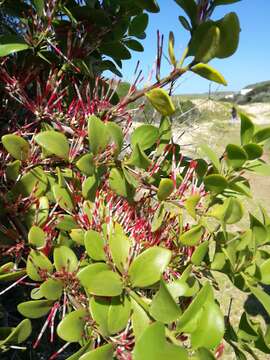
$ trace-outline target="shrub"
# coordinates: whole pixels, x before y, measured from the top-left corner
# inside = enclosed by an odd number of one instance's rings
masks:
[[[63,30],[65,36],[89,25],[107,29],[106,17],[130,8],[131,14],[127,19],[129,32],[141,38],[142,10],[155,11],[159,8],[154,0],[130,2],[104,0],[83,2],[23,1],[23,24],[36,31],[50,20],[53,31],[34,43],[25,30],[20,31],[21,42],[12,43],[7,35],[1,38],[0,54],[4,56],[0,73],[6,98],[1,105],[7,116],[1,151],[1,224],[0,228],[1,254],[0,281],[3,286],[0,295],[4,297],[3,324],[1,331],[0,350],[9,354],[16,351],[25,344],[27,358],[55,358],[62,355],[69,359],[173,359],[212,359],[222,356],[225,340],[239,357],[245,358],[245,351],[252,354],[254,347],[269,354],[268,333],[243,310],[238,330],[234,329],[228,313],[225,317],[216,299],[215,291],[220,291],[215,277],[216,272],[225,273],[233,284],[241,290],[255,295],[269,314],[270,298],[257,283],[269,284],[269,217],[262,208],[262,220],[251,214],[249,227],[240,230],[237,226],[246,211],[241,200],[251,196],[246,172],[269,173],[269,166],[262,160],[264,143],[270,136],[270,128],[256,129],[248,117],[241,115],[241,145],[229,144],[220,159],[208,146],[203,146],[204,159],[192,159],[185,157],[178,144],[173,143],[170,117],[175,113],[175,107],[169,95],[162,87],[170,85],[186,72],[191,71],[214,81],[225,83],[224,77],[206,63],[211,59],[227,57],[236,51],[240,29],[236,14],[230,13],[216,23],[209,18],[216,6],[236,1],[176,1],[189,17],[181,17],[181,23],[192,34],[189,46],[183,57],[192,56],[191,64],[185,66],[175,59],[173,34],[170,34],[169,51],[173,71],[162,80],[159,75],[162,47],[158,50],[157,83],[136,91],[136,81],[128,96],[111,104],[116,85],[99,77],[100,67],[90,75],[81,61],[78,73],[73,71],[78,64],[65,46],[65,37],[58,38],[59,29]],[[142,124],[129,135],[134,109],[130,111],[126,107],[144,96],[159,115],[160,125]],[[51,64],[41,64],[34,73],[21,72],[24,67],[31,69],[43,47],[52,55]],[[42,347],[42,342],[49,331],[52,346]],[[120,47],[126,43],[126,24],[119,40]],[[103,62],[104,46],[99,44],[95,50]],[[17,287],[16,308],[10,298]],[[32,51],[33,59],[25,60]],[[117,56],[109,54],[119,64]],[[120,36],[115,29],[112,35]],[[228,32],[232,38],[227,43]],[[52,45],[46,46],[48,38]]]

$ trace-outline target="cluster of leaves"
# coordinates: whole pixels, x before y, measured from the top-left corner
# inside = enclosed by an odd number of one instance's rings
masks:
[[[14,114],[8,125],[9,131],[1,137],[0,228],[0,281],[3,286],[0,296],[5,296],[16,286],[25,288],[23,298],[18,300],[17,312],[24,318],[16,327],[0,327],[0,351],[5,352],[21,346],[31,335],[32,324],[36,322],[40,332],[33,334],[35,350],[49,329],[54,343],[55,331],[64,344],[49,357],[54,360],[70,343],[78,344],[69,360],[126,359],[144,360],[169,359],[214,359],[222,356],[224,340],[232,347],[238,358],[246,359],[246,351],[255,357],[254,348],[270,354],[269,330],[254,321],[244,311],[237,329],[230,323],[230,316],[222,313],[214,291],[219,291],[215,272],[225,273],[233,284],[242,291],[254,294],[270,315],[270,298],[257,283],[270,284],[269,271],[270,218],[262,208],[262,220],[251,214],[248,228],[241,231],[238,224],[246,214],[241,201],[252,196],[246,172],[269,174],[269,165],[262,160],[264,143],[270,138],[270,128],[257,129],[249,118],[241,115],[241,145],[229,144],[220,158],[207,146],[202,147],[203,158],[191,159],[184,156],[179,145],[173,142],[171,118],[176,109],[169,95],[161,87],[174,81],[186,71],[193,71],[211,80],[225,83],[224,77],[206,63],[212,58],[230,56],[237,48],[239,32],[237,16],[231,13],[215,23],[209,18],[216,5],[236,2],[223,0],[205,1],[176,0],[190,18],[180,18],[191,33],[191,41],[181,61],[175,59],[173,34],[169,37],[169,54],[173,68],[172,73],[149,88],[137,91],[132,88],[116,106],[111,104],[112,94],[97,77],[92,93],[81,78],[75,80],[67,86],[69,75],[53,71],[34,88],[32,77],[25,80],[10,72],[9,63],[0,70],[8,96],[15,98],[32,115],[23,122],[16,121],[22,113]],[[159,126],[144,124],[131,131],[133,108],[131,112],[126,106],[144,95],[160,116]],[[36,11],[31,19],[46,19],[44,10],[53,3],[65,10],[64,21],[70,21],[69,28],[76,24],[68,2],[49,2],[33,1]],[[91,11],[132,6],[134,1],[85,1]],[[137,8],[157,11],[155,0],[137,1]],[[18,50],[6,42],[0,49]],[[192,55],[191,63],[183,68],[183,61]],[[16,55],[2,63],[17,60]]]

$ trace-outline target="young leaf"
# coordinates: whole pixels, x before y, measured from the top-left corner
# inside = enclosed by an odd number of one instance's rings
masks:
[[[176,61],[174,49],[174,45],[175,41],[173,32],[170,31],[169,35],[168,50],[171,63],[175,68],[176,65]]]
[[[207,64],[199,63],[191,68],[191,71],[195,73],[208,80],[213,81],[220,84],[227,86],[227,83],[224,77],[216,70]]]
[[[28,275],[32,280],[37,281],[42,281],[42,277],[40,276],[41,272],[45,273],[52,273],[53,269],[53,266],[49,259],[41,252],[36,250],[31,250],[29,255],[28,256],[27,260],[26,269]]]
[[[174,189],[174,184],[172,180],[164,178],[163,180],[162,178],[159,184],[157,195],[157,196],[160,202],[166,199],[170,196]]]
[[[69,144],[67,139],[66,136],[62,133],[55,131],[43,131],[41,132],[35,136],[35,141],[43,148],[48,152],[57,156],[65,160],[68,160],[69,154]]]
[[[172,115],[175,111],[175,107],[172,101],[170,96],[168,95],[166,91],[160,88],[156,88],[151,90],[145,95],[155,109],[162,115],[164,116],[168,116]]]
[[[160,280],[162,274],[168,265],[170,261],[171,257],[171,251],[167,249],[160,247],[155,246],[146,250],[136,257],[133,261],[130,267],[128,272],[132,286],[135,287],[147,287],[152,285]]]
[[[78,261],[75,253],[69,247],[65,246],[59,246],[61,247],[56,247],[53,254],[54,260],[54,264],[57,271],[61,271],[64,270],[68,272],[74,272],[77,270],[78,266]]]
[[[109,246],[113,261],[116,266],[121,273],[123,273],[126,269],[128,263],[130,247],[130,240],[125,234],[122,228],[118,223],[117,225],[116,223],[114,232],[110,235],[109,240]]]
[[[2,136],[2,143],[4,147],[10,155],[14,158],[18,160],[24,161],[28,159],[30,148],[29,143],[23,138],[20,136],[13,134],[9,134]]]
[[[68,342],[79,342],[83,338],[85,323],[86,325],[86,319],[87,313],[86,309],[82,308],[71,312],[64,317],[61,321],[57,327],[57,333],[60,338]]]

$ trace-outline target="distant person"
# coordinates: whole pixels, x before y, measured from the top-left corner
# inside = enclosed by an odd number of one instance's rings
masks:
[[[231,121],[232,123],[236,122],[237,118],[237,110],[235,106],[233,106],[231,112]]]

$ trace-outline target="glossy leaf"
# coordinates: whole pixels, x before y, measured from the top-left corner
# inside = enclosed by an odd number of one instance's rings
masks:
[[[80,357],[80,360],[112,360],[113,358],[114,348],[112,344],[110,342],[109,344],[103,345],[91,351],[86,353]]]
[[[200,289],[198,280],[191,274],[192,266],[193,265],[189,265],[183,272],[181,277],[166,285],[173,298],[176,299],[180,297],[190,297],[195,295]]]
[[[124,329],[127,325],[130,316],[131,308],[131,304],[129,299],[125,296],[123,299],[118,297],[114,297],[111,301],[111,302],[108,313],[108,329],[110,334],[115,334],[119,332]]]
[[[120,276],[116,273],[110,270],[110,268],[106,264],[102,263],[96,263],[87,266],[80,270],[77,276],[81,283],[87,290],[91,294],[99,296],[117,296],[121,294],[123,289],[123,285]]]
[[[204,229],[202,225],[197,225],[193,227],[190,230],[186,231],[180,235],[179,240],[183,245],[190,246],[194,246],[198,244],[202,237],[204,233]]]
[[[224,191],[228,184],[226,178],[220,175],[213,174],[211,175],[206,176],[204,182],[207,190],[216,193],[221,193]]]
[[[65,160],[68,160],[69,154],[69,144],[67,139],[66,136],[62,133],[55,131],[44,131],[39,133],[39,134],[35,136],[35,140],[41,147],[45,149],[48,153],[53,154]]]
[[[19,313],[25,317],[35,319],[45,316],[51,309],[53,305],[53,301],[49,300],[32,300],[34,301],[21,302],[17,307]]]
[[[97,232],[93,230],[89,230],[85,232],[84,239],[84,243],[86,250],[88,254],[93,260],[98,261],[106,260],[106,255],[104,249],[105,244],[104,243],[102,236],[102,234]]]
[[[64,317],[61,321],[57,327],[57,333],[60,338],[68,342],[79,342],[83,338],[85,323],[86,325],[86,319],[87,313],[86,309],[82,308],[71,312]]]
[[[95,297],[91,297],[89,304],[89,309],[92,317],[97,324],[99,329],[99,330],[103,336],[109,336],[110,334],[108,327],[108,314],[110,306],[110,300],[105,298]]]
[[[95,169],[95,165],[93,159],[94,155],[90,153],[82,156],[76,163],[77,168],[85,175],[88,176],[92,176],[94,173]]]
[[[2,143],[4,147],[10,155],[14,158],[18,160],[24,161],[28,159],[30,148],[29,143],[23,138],[20,136],[13,134],[9,134],[2,136]],[[1,48],[1,43],[0,46]]]
[[[164,116],[168,116],[172,115],[175,111],[175,107],[170,97],[165,90],[164,90],[160,88],[156,88],[151,90],[145,95],[155,109],[162,115]]]
[[[26,50],[30,47],[29,46],[22,38],[17,35],[1,35],[0,38],[0,57],[6,56],[20,51]]]
[[[114,232],[110,235],[109,240],[109,246],[112,258],[114,263],[120,272],[123,273],[127,268],[129,256],[130,248],[131,244],[129,239],[125,234],[122,228],[119,224],[116,224],[115,227]]]
[[[160,201],[162,201],[166,199],[170,196],[174,189],[174,184],[172,180],[164,178],[165,179],[161,179],[158,189],[157,196]]]
[[[244,165],[248,158],[248,156],[244,149],[239,146],[233,144],[229,144],[226,148],[227,161],[228,165],[235,169],[241,168]]]
[[[132,19],[130,24],[129,27],[129,35],[138,36],[145,32],[146,27],[147,29],[148,21],[148,15],[144,13],[136,16]]]
[[[51,300],[56,300],[60,298],[62,294],[63,289],[63,285],[61,281],[56,279],[50,278],[49,278],[41,284],[40,288],[40,292],[46,299]]]
[[[131,143],[134,149],[135,148],[136,144],[139,144],[141,150],[145,150],[151,148],[157,141],[159,137],[159,132],[158,128],[152,125],[145,124],[136,128],[133,132],[131,136]]]
[[[41,252],[36,250],[31,250],[29,255],[28,256],[27,260],[26,269],[28,275],[32,280],[37,281],[42,281],[41,272],[46,274],[47,273],[52,273],[53,269],[53,266],[49,259]]]
[[[77,270],[78,266],[78,261],[76,255],[73,251],[73,250],[66,246],[59,246],[54,249],[53,257],[54,259],[54,264],[57,271],[61,271],[64,270],[70,272],[74,272]]]
[[[31,227],[28,234],[28,240],[30,244],[38,248],[43,247],[45,244],[45,234],[43,230],[39,227],[34,225],[34,226]]]
[[[208,80],[221,84],[226,86],[228,84],[227,83],[224,77],[216,70],[207,64],[199,63],[191,68],[191,71]]]
[[[163,360],[167,358],[171,360],[177,360],[179,359],[184,360],[188,359],[187,351],[182,347],[166,342],[165,329],[164,325],[158,322],[154,322],[145,329],[140,338],[136,342],[134,350],[134,360]]]
[[[168,324],[174,321],[179,318],[182,312],[179,306],[178,306],[168,290],[165,282],[162,279],[160,282],[160,287],[158,291],[151,302],[150,311],[151,316],[156,320],[166,324]]]
[[[133,261],[130,267],[128,272],[132,286],[135,287],[147,287],[155,283],[160,280],[162,274],[168,265],[170,261],[171,257],[171,252],[165,248],[159,247],[154,246],[146,250],[136,257]]]
[[[88,132],[89,144],[90,148],[94,155],[95,155],[104,150],[108,144],[109,138],[109,136],[107,128],[103,121],[102,121],[97,117],[93,115],[88,118]]]

